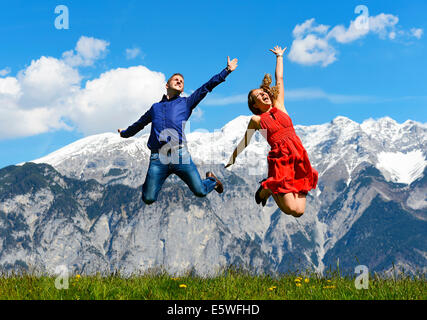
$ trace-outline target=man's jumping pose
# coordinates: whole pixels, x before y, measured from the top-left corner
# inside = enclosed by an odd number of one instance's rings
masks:
[[[147,204],[151,204],[157,200],[158,193],[167,177],[173,173],[180,177],[189,187],[194,194],[199,197],[204,197],[214,189],[219,193],[223,193],[223,185],[212,172],[206,172],[206,179],[202,180],[195,165],[192,160],[186,146],[186,140],[184,132],[185,123],[189,118],[193,110],[203,98],[219,84],[225,81],[226,77],[237,68],[237,59],[231,60],[227,56],[227,67],[212,78],[188,97],[181,97],[184,87],[184,77],[178,73],[174,74],[167,82],[166,86],[167,92],[160,102],[154,104],[140,119],[125,130],[117,129],[121,137],[126,138],[133,136],[151,122],[151,131],[147,145],[151,151],[150,162],[142,192],[142,199]]]

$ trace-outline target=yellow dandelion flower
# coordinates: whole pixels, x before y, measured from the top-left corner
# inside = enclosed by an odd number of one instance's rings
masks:
[[[187,285],[183,284],[180,284],[179,287],[182,288],[187,288]]]
[[[332,280],[328,280],[326,281],[330,283],[331,281]]]
[[[296,283],[297,288],[298,287],[301,287],[301,283]]]
[[[273,286],[271,287],[267,290],[272,291],[278,287],[275,286]]]
[[[179,279],[180,278],[172,278],[170,279],[175,281]]]
[[[300,278],[296,278],[295,281],[296,282],[298,283],[302,281],[301,280]]]
[[[333,285],[331,286],[324,286],[325,289],[335,289],[335,286]]]
[[[80,279],[82,277],[78,274],[75,276],[76,280]]]
[[[309,283],[309,278],[305,278],[304,282],[307,283]]]

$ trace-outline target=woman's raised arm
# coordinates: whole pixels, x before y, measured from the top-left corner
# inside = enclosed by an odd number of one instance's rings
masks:
[[[284,104],[284,90],[283,69],[283,55],[287,48],[282,49],[279,45],[274,48],[269,50],[274,53],[276,56],[276,69],[275,71],[276,85],[278,88],[279,93],[278,94],[277,99],[273,102],[273,106],[277,108],[282,110],[287,113]]]

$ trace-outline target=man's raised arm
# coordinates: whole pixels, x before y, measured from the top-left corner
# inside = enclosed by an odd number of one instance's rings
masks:
[[[198,104],[207,94],[207,93],[212,91],[216,86],[225,81],[225,78],[233,71],[237,68],[237,59],[233,59],[231,62],[229,57],[227,57],[227,67],[218,74],[212,77],[208,82],[203,85],[188,97],[187,103],[190,108],[194,109]]]
[[[151,107],[140,119],[130,126],[125,130],[118,129],[118,133],[119,132],[121,137],[126,138],[132,137],[136,134],[152,121],[151,112]]]

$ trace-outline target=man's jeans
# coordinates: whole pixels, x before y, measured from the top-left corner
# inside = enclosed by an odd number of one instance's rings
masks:
[[[181,178],[189,187],[192,192],[198,197],[204,197],[213,190],[216,184],[216,180],[212,177],[202,180],[199,174],[196,166],[193,162],[187,149],[184,147],[166,155],[162,153],[152,153],[150,157],[150,162],[142,192],[142,199],[147,204],[151,204],[157,200],[158,194],[164,182],[170,174],[175,174]]]

